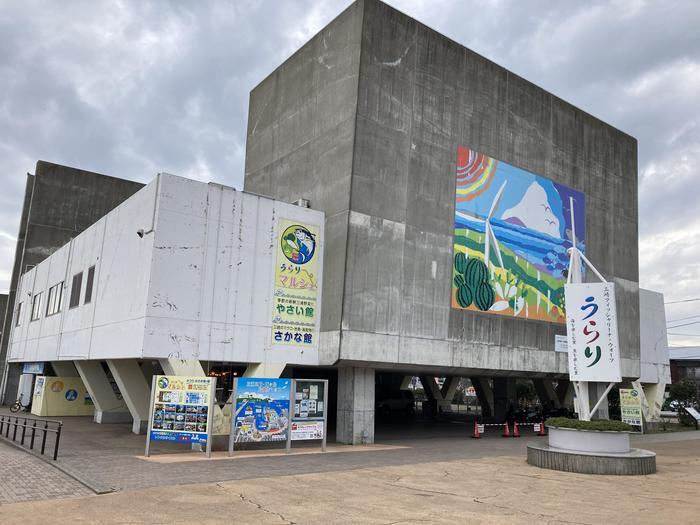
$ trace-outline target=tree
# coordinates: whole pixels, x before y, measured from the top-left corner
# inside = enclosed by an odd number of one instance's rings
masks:
[[[698,394],[697,386],[694,381],[688,379],[684,379],[672,385],[669,390],[669,401],[677,401],[679,405],[686,406],[694,404],[697,400]]]

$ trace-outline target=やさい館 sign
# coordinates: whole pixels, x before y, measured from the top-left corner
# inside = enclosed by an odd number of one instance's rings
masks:
[[[569,372],[571,380],[597,382],[621,382],[621,374],[614,283],[586,283],[566,284],[565,289],[566,318],[567,326]]]

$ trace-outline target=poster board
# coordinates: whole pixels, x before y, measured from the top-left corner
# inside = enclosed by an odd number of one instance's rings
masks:
[[[621,365],[620,358],[614,284],[606,282],[598,283],[572,283],[565,286],[568,358],[570,379],[574,381],[616,383],[621,381]]]
[[[232,454],[236,443],[284,442],[288,441],[290,413],[290,397],[292,389],[292,379],[242,377],[234,380],[234,394],[233,415],[231,419],[231,430],[229,444],[229,453]]]
[[[636,388],[628,389],[621,389],[619,391],[621,418],[622,422],[629,424],[629,425],[642,427],[643,423],[641,397],[639,392]]]
[[[184,443],[205,444],[207,457],[211,456],[211,439],[216,378],[208,377],[197,377],[162,375],[155,375],[152,380],[151,399],[149,411],[149,421],[145,456],[149,456],[151,441],[162,441]]]
[[[328,398],[328,380],[320,379],[294,379],[294,391],[292,423],[289,446],[291,448],[291,441],[322,440],[322,450],[326,451]]]

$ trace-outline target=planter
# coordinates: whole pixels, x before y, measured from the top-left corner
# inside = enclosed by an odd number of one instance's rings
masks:
[[[620,454],[630,452],[630,436],[629,432],[612,431],[598,431],[574,429],[548,426],[549,440],[549,446],[559,449],[572,451],[594,453],[607,453]]]

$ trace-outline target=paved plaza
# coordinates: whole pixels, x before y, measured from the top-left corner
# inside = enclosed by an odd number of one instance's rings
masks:
[[[287,455],[280,451],[248,451],[229,459],[223,451],[210,459],[180,446],[156,443],[150,460],[143,457],[144,436],[131,435],[128,425],[96,425],[87,418],[65,418],[65,430],[57,467],[6,444],[0,444],[0,479],[8,481],[0,489],[0,523],[38,523],[46,521],[81,523],[192,523],[335,523],[536,523],[660,523],[672,513],[675,523],[696,523],[700,507],[700,431],[633,437],[634,445],[658,452],[658,474],[639,477],[589,476],[536,469],[525,463],[526,443],[545,439],[526,432],[521,439],[503,439],[496,429],[478,441],[468,438],[468,425],[445,422],[380,429],[376,446],[355,447],[330,445],[325,455],[314,446]],[[113,491],[99,496],[73,477],[101,492]]]

